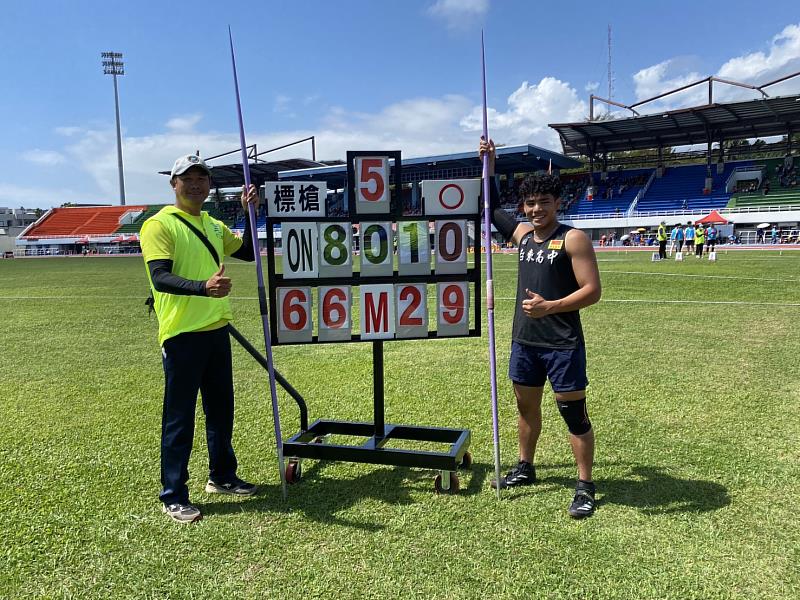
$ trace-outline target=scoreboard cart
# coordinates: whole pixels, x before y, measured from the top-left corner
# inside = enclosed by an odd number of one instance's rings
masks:
[[[480,336],[480,180],[422,181],[422,210],[405,210],[402,198],[402,168],[400,152],[372,151],[347,152],[348,208],[328,215],[326,181],[267,182],[265,198],[269,216],[267,230],[270,331],[273,345],[368,342],[372,343],[373,415],[372,423],[319,419],[308,425],[305,403],[298,393],[289,392],[301,408],[301,429],[283,443],[287,483],[300,480],[302,459],[332,460],[422,468],[440,471],[434,482],[437,493],[457,493],[460,485],[455,470],[471,466],[470,430],[385,423],[384,368],[383,342],[393,340],[425,340]],[[443,444],[443,451],[413,450],[390,447],[392,442],[400,440]],[[429,327],[428,286],[436,290],[435,324]],[[273,223],[281,226],[281,269],[278,273]],[[331,436],[357,437],[365,440],[360,445],[331,443]],[[473,225],[472,266],[468,266],[468,222]],[[354,321],[354,294],[359,302],[358,333]],[[317,307],[314,311],[312,288],[317,288]],[[354,271],[354,254],[358,256],[359,270]]]

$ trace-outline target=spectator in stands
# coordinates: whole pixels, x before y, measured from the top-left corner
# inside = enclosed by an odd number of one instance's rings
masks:
[[[689,221],[686,226],[684,230],[684,237],[687,253],[690,253],[694,251],[694,246],[695,230],[693,225],[691,221]]]
[[[688,208],[688,201],[687,199],[683,199],[681,207],[684,211],[685,210]]]
[[[255,260],[249,222],[242,239],[238,238],[222,223],[200,210],[210,191],[210,169],[199,156],[189,155],[177,159],[172,169],[170,183],[176,196],[174,205],[165,207],[145,222],[140,233],[141,243],[159,322],[159,335],[165,379],[161,442],[161,471],[163,512],[179,523],[194,523],[202,518],[200,511],[190,503],[187,483],[189,462],[193,439],[197,393],[201,392],[206,421],[210,472],[205,492],[249,497],[257,492],[256,486],[237,477],[237,461],[232,444],[234,400],[231,352],[228,325],[232,315],[228,298],[232,283],[219,259],[226,255],[249,261]],[[249,203],[259,207],[258,189],[251,185],[250,190],[242,190],[241,205],[246,212]]]
[[[766,180],[763,187],[763,195],[767,196],[770,190],[770,181],[768,180]]]

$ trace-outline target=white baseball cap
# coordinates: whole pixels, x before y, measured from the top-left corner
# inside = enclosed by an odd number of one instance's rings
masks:
[[[185,155],[178,158],[173,165],[170,175],[171,178],[182,174],[192,167],[200,167],[210,176],[211,172],[204,160],[198,156],[194,155]]]

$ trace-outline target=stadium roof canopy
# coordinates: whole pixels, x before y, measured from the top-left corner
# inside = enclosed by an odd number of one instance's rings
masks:
[[[549,125],[558,132],[565,153],[588,156],[606,153],[663,147],[681,146],[725,140],[774,136],[800,131],[800,95],[779,97],[768,97],[755,100],[723,104],[715,103],[654,114],[636,116],[624,119],[557,124]]]
[[[278,179],[278,173],[285,170],[304,169],[315,167],[324,167],[325,163],[304,159],[288,159],[284,160],[265,162],[261,161],[250,163],[251,180],[255,185],[260,186],[266,181],[273,181]],[[214,187],[221,188],[241,188],[244,184],[244,179],[242,163],[225,165],[211,166],[211,174]],[[161,171],[160,174],[169,175],[171,171]]]
[[[406,159],[402,161],[402,179],[404,183],[426,179],[439,179],[481,177],[482,164],[477,155],[477,151]],[[564,169],[580,167],[582,163],[574,159],[555,152],[531,145],[497,147],[496,170],[497,174],[523,173],[547,170],[551,160],[553,168]],[[339,189],[345,186],[347,175],[347,165],[337,165],[285,170],[279,173],[280,180],[325,180],[330,189]]]

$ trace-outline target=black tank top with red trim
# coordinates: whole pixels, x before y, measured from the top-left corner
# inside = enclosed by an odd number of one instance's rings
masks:
[[[575,348],[583,344],[583,335],[579,311],[564,312],[537,318],[530,318],[522,311],[522,301],[528,298],[526,288],[540,295],[547,300],[556,300],[567,296],[579,289],[570,258],[565,250],[565,239],[567,232],[574,228],[560,223],[550,236],[540,243],[535,241],[532,231],[522,238],[519,249],[519,265],[515,315],[512,332],[512,339],[522,344],[552,348]]]

